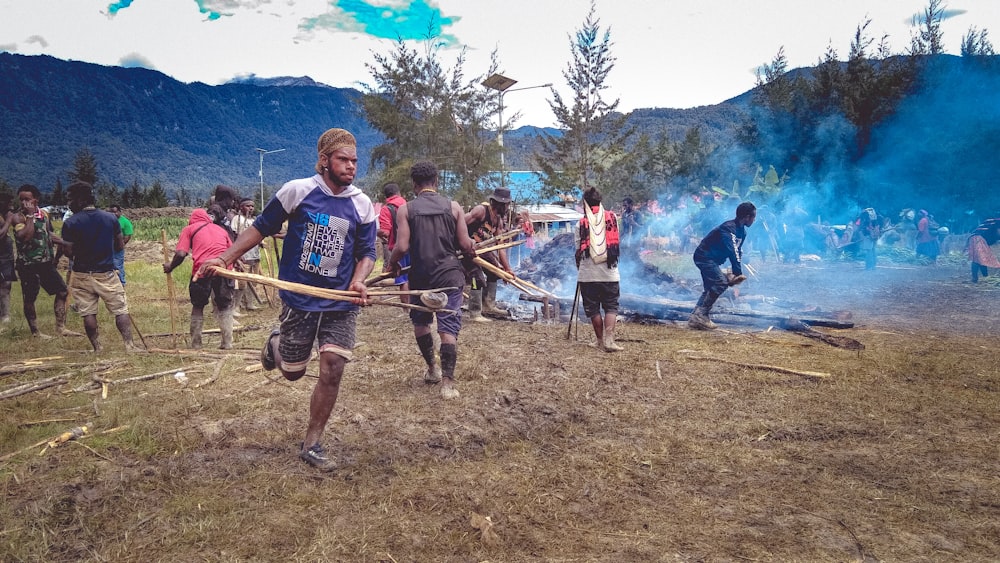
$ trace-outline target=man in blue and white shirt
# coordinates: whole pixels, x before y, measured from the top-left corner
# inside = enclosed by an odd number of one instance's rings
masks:
[[[280,318],[281,326],[268,337],[261,355],[262,364],[268,371],[278,367],[286,379],[294,381],[305,375],[314,343],[320,351],[319,377],[311,398],[309,423],[299,456],[310,465],[328,471],[335,468],[335,463],[326,456],[320,440],[338,396],[340,383],[346,363],[351,360],[359,305],[367,305],[367,287],[363,284],[375,265],[377,216],[370,198],[353,185],[357,167],[356,141],[352,134],[342,129],[329,129],[317,142],[318,159],[315,176],[291,181],[280,188],[251,226],[242,232],[232,246],[218,258],[206,262],[198,271],[198,276],[211,275],[211,266],[227,267],[266,237],[279,233],[284,222],[288,222],[279,269],[279,279],[325,289],[357,291],[360,296],[352,301],[333,300],[281,290],[279,294],[284,304]]]

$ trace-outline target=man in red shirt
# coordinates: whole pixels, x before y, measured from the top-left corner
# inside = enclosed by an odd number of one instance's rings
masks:
[[[222,337],[221,349],[231,349],[233,334],[233,312],[235,292],[233,280],[219,276],[211,276],[191,280],[189,287],[189,293],[192,305],[191,319],[190,323],[191,347],[197,349],[202,347],[203,309],[212,297]],[[188,253],[192,254],[194,262],[192,272],[196,273],[204,262],[218,257],[233,244],[227,231],[222,227],[214,223],[212,218],[205,209],[197,208],[191,213],[189,224],[181,231],[173,259],[170,263],[162,265],[164,272],[169,273],[183,262]]]
[[[407,202],[400,194],[400,187],[395,183],[388,183],[383,188],[383,194],[386,200],[379,213],[379,222],[377,234],[386,246],[387,250],[383,266],[383,272],[389,272],[389,257],[395,246],[397,231],[397,223],[396,214],[398,209]],[[408,272],[403,272],[393,281],[404,291],[409,289]],[[405,254],[400,261],[400,267],[410,266],[409,254]],[[399,297],[402,303],[409,303],[409,296],[403,295]]]

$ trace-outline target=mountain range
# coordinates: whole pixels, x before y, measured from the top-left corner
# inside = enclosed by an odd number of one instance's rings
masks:
[[[359,177],[365,176],[371,149],[383,139],[367,122],[358,103],[362,94],[359,90],[329,87],[307,77],[249,78],[217,86],[181,82],[152,69],[105,66],[50,57],[0,53],[0,179],[13,186],[31,182],[47,192],[60,180],[65,186],[77,152],[87,148],[96,160],[99,182],[106,181],[123,188],[137,182],[143,188],[158,180],[169,193],[183,187],[192,193],[206,193],[220,182],[248,190],[259,186],[261,168],[266,186],[277,186],[289,179],[310,174],[314,167],[316,138],[329,127],[343,127],[357,135],[359,150]],[[723,136],[739,111],[740,97],[718,105],[689,109],[644,109],[633,112],[628,119],[640,130],[664,132],[679,140],[692,125],[700,125],[705,140]],[[505,143],[510,169],[527,169],[539,129],[529,125],[505,133]],[[257,149],[276,152],[261,157]]]

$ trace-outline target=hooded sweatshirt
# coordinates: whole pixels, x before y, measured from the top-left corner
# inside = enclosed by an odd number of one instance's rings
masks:
[[[181,231],[176,250],[191,254],[193,259],[193,271],[197,271],[203,262],[219,256],[233,244],[228,233],[224,228],[213,223],[212,219],[205,209],[197,208],[192,211],[188,225]]]
[[[378,218],[371,200],[359,189],[352,185],[335,195],[327,186],[319,174],[308,178],[293,180],[281,187],[252,225],[265,237],[280,232],[283,222],[288,221],[279,266],[279,279],[326,289],[345,290],[349,287],[357,262],[365,258],[376,260],[375,243]],[[356,311],[359,307],[350,302],[328,299],[282,290],[278,292],[285,304],[292,308],[303,311]]]

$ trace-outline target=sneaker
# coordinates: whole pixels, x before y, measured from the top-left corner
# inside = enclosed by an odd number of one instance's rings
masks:
[[[428,367],[424,377],[424,382],[428,384],[434,384],[439,383],[442,379],[442,371],[439,365],[435,364],[434,368]]]
[[[264,345],[261,350],[260,359],[262,367],[267,371],[273,371],[276,367],[276,363],[272,346],[272,341],[274,337],[280,334],[280,330],[274,329],[265,341]]]
[[[460,394],[458,390],[453,387],[449,386],[450,387],[443,387],[441,390],[441,395],[443,399],[447,400],[451,400],[459,398]]]
[[[440,309],[448,305],[448,296],[442,292],[425,292],[420,294],[420,299],[423,305],[432,309]]]
[[[323,447],[318,444],[316,444],[307,449],[301,449],[299,453],[299,457],[308,464],[315,468],[325,471],[332,471],[336,469],[336,464],[327,456]]]

